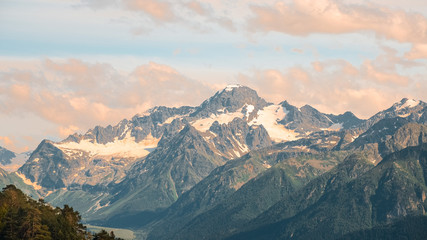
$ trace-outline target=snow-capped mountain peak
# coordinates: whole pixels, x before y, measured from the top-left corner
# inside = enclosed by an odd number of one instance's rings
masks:
[[[227,91],[228,92],[234,90],[232,89],[243,87],[242,85],[238,84],[234,84],[232,85],[227,85],[224,89],[223,91]]]
[[[413,99],[403,98],[400,102],[395,104],[396,111],[407,108],[413,108],[417,106],[421,103],[421,101]]]
[[[194,112],[190,114],[190,117],[195,118],[208,118],[212,113],[217,114],[220,112],[227,113],[234,113],[238,111],[247,106],[253,106],[252,112],[263,108],[269,104],[265,100],[258,96],[257,92],[247,87],[239,85],[230,85],[223,90],[218,92],[207,100],[203,102],[200,106],[198,106]]]
[[[420,100],[416,100],[407,98],[403,98],[401,101],[394,103],[391,107],[376,114],[367,120],[365,126],[365,130],[372,126],[376,123],[383,119],[388,118],[393,118],[398,117],[408,119],[408,120],[420,123],[427,123],[427,115],[426,111],[427,107],[427,103]]]

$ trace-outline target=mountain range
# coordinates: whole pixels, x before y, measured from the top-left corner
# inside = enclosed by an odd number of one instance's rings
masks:
[[[355,236],[388,224],[405,224],[399,221],[425,215],[427,184],[426,146],[427,140],[427,103],[405,98],[368,119],[358,119],[351,111],[338,115],[322,113],[308,105],[298,108],[285,101],[278,104],[269,103],[248,87],[231,84],[196,107],[185,106],[177,108],[155,107],[130,119],[124,119],[114,126],[97,126],[83,134],[73,134],[59,143],[44,139],[15,172],[2,171],[0,182],[4,185],[13,183],[35,198],[41,198],[55,206],[70,205],[81,213],[84,222],[99,225],[134,229],[139,239],[331,239]],[[2,167],[12,163],[17,154],[0,147],[0,160]]]

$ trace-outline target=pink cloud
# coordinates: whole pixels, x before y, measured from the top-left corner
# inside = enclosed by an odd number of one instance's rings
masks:
[[[169,66],[152,62],[148,64],[139,66],[131,73],[131,77],[139,82],[141,89],[144,89],[143,99],[146,101],[153,101],[157,105],[168,105],[179,106],[185,104],[195,105],[193,103],[201,103],[206,97],[210,95],[213,91],[210,87],[200,82],[188,79],[188,78],[182,75],[176,70]]]
[[[379,111],[389,107],[395,102],[404,97],[409,97],[424,100],[427,87],[421,84],[423,77],[416,81],[412,75],[405,76],[398,73],[397,66],[410,63],[395,61],[389,62],[384,59],[393,60],[394,53],[386,51],[375,60],[367,60],[358,67],[344,60],[320,61],[315,62],[309,67],[294,67],[284,70],[268,69],[256,70],[251,74],[242,74],[238,75],[238,81],[259,91],[260,95],[272,102],[277,103],[286,100],[297,106],[309,104],[324,112],[338,114],[348,110],[352,111],[359,117],[368,118]]]
[[[363,73],[362,73],[366,79],[372,79],[372,80],[382,84],[394,84],[402,86],[407,86],[409,82],[410,81],[408,77],[403,76],[395,72],[391,73],[385,72],[378,69],[371,63],[372,62],[368,60],[364,62],[363,67]]]
[[[13,95],[16,100],[21,101],[28,101],[30,97],[30,91],[31,91],[29,86],[24,84],[12,84],[14,85],[10,86],[10,94]]]
[[[323,70],[323,66],[321,62],[316,61],[311,63],[313,68],[318,72],[322,72]]]
[[[93,64],[74,59],[52,61],[48,58],[43,61],[34,63],[40,66],[40,68],[25,70],[8,70],[0,73],[4,81],[0,82],[0,97],[3,101],[0,105],[0,114],[18,114],[23,112],[35,115],[58,126],[55,130],[56,134],[61,137],[73,131],[84,131],[97,125],[115,124],[124,118],[129,118],[136,114],[158,105],[174,106],[187,105],[197,105],[214,92],[212,88],[197,81],[190,79],[169,66],[152,62],[140,66],[130,73],[120,73],[108,64]]]
[[[200,2],[196,1],[191,1],[184,4],[187,8],[200,15],[208,15],[208,11],[207,10]]]
[[[59,126],[58,130],[59,132],[60,137],[65,138],[70,135],[76,133],[79,129],[79,127],[72,125],[68,125],[70,126]]]
[[[427,44],[415,44],[411,50],[411,51],[405,54],[405,57],[412,60],[417,59],[427,58]]]
[[[314,33],[346,33],[358,31],[373,31],[378,34],[388,38],[397,40],[401,42],[427,42],[427,20],[423,15],[415,13],[409,13],[375,5],[367,5],[345,4],[340,1],[332,0],[294,0],[287,4],[284,2],[277,2],[274,6],[264,5],[251,7],[255,17],[251,22],[252,30],[274,31],[283,32],[290,34],[303,36]]]
[[[14,148],[14,142],[10,137],[6,136],[0,136],[0,141],[2,142],[1,146],[3,146],[8,149],[10,149]]]
[[[137,11],[141,11],[148,15],[149,16],[154,20],[160,22],[169,22],[174,21],[177,17],[174,12],[172,8],[172,4],[169,3],[164,1],[154,0],[124,0],[123,2],[128,9],[130,10]]]
[[[201,32],[206,32],[211,31],[213,26],[219,26],[231,31],[237,31],[233,18],[237,12],[241,12],[240,8],[236,7],[236,3],[227,1],[215,1],[217,0],[201,1],[196,0],[184,1],[156,0],[119,0],[115,1],[85,0],[81,0],[80,6],[91,8],[95,10],[106,9],[107,7],[122,8],[123,10],[136,12],[141,14],[145,19],[149,19],[157,23],[182,24],[190,27],[194,30]],[[133,35],[139,35],[148,33],[153,30],[153,26],[148,26],[143,20],[143,25],[137,27],[133,27],[131,31]],[[239,6],[246,6],[247,2],[240,2]]]
[[[261,31],[268,32],[272,31],[301,36],[305,36],[316,33],[333,34],[340,34],[356,32],[373,32],[378,36],[404,43],[410,43],[414,44],[413,49],[408,55],[409,58],[422,58],[427,56],[427,51],[423,45],[427,40],[427,18],[421,14],[412,12],[411,13],[378,5],[370,4],[347,4],[337,0],[293,0],[289,2],[277,2],[273,5],[252,5],[251,10],[255,16],[248,22],[249,30],[254,32]]]

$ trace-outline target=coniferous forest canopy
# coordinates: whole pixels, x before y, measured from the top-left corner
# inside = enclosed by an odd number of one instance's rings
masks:
[[[57,207],[55,208],[48,204],[42,198],[37,201],[32,199],[13,185],[7,185],[0,194],[0,239],[11,240],[50,240],[54,239],[73,240],[119,240],[115,237],[113,232],[108,233],[104,230],[98,233],[93,234],[87,231],[85,226],[80,223],[81,218],[78,212],[73,210],[73,208],[66,205],[62,208]]]

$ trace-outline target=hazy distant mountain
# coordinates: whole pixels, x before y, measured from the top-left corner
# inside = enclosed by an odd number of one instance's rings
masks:
[[[30,151],[22,153],[15,153],[7,149],[0,146],[0,167],[5,170],[9,172],[13,172],[17,170],[27,161],[30,156],[32,152]]]
[[[16,157],[15,153],[0,146],[0,164],[5,165],[11,164],[11,159],[15,158]]]

